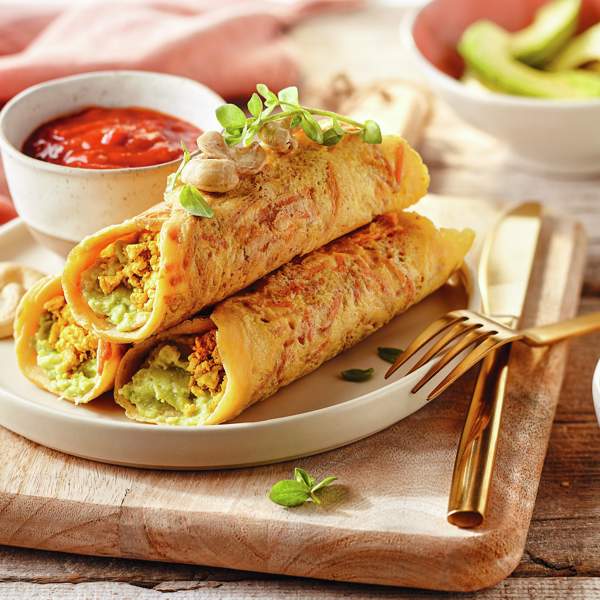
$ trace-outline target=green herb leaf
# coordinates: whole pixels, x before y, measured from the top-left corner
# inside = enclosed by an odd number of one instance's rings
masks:
[[[355,368],[347,370],[341,372],[341,376],[344,380],[354,382],[364,382],[368,380],[373,376],[374,372],[374,368],[362,369]]]
[[[271,92],[270,91],[266,84],[260,83],[259,82],[256,86],[257,92],[266,99]]]
[[[379,126],[376,122],[371,120],[367,120],[364,124],[364,128],[362,134],[362,138],[365,142],[373,144],[380,144],[382,141],[382,136],[381,131]]]
[[[320,126],[316,120],[310,114],[305,112],[302,116],[301,122],[301,126],[308,138],[317,143],[322,144],[323,142],[323,132]]]
[[[275,503],[285,507],[295,507],[304,504],[310,497],[310,488],[303,483],[296,480],[282,480],[273,485],[269,494],[269,498]]]
[[[333,118],[332,121],[332,127],[331,127],[337,134],[341,136],[345,135],[345,131],[344,130],[341,126],[337,118]]]
[[[236,145],[240,143],[242,139],[242,130],[237,130],[229,131],[225,130],[223,134],[223,137],[226,143],[231,146]]]
[[[178,170],[168,175],[167,180],[165,191],[165,195],[173,191],[176,185],[178,178],[180,172],[178,167]]]
[[[301,114],[297,114],[292,117],[292,118],[290,122],[290,129],[294,129],[300,125],[302,119],[302,115]]]
[[[255,123],[250,125],[245,128],[245,132],[242,137],[244,146],[250,146],[259,130],[260,125]]]
[[[185,165],[191,159],[191,155],[185,144],[183,140],[179,141],[183,152],[183,159]]]
[[[270,104],[263,110],[260,116],[261,117],[258,117],[256,121],[259,128],[263,125],[265,120],[273,111],[276,107],[276,104]]]
[[[250,145],[266,124],[279,121],[291,131],[301,127],[309,139],[317,143],[329,146],[337,144],[348,132],[340,123],[348,125],[355,131],[360,131],[364,142],[380,143],[382,139],[379,127],[374,121],[358,122],[348,117],[326,110],[305,107],[299,104],[298,90],[294,85],[283,89],[276,94],[262,83],[256,85],[257,92],[253,93],[247,104],[250,117],[246,116],[240,108],[233,104],[226,104],[217,109],[217,117],[224,129],[223,136],[228,145]],[[315,117],[326,117],[331,123],[325,132]]]
[[[225,130],[234,129],[240,129],[244,127],[246,123],[246,117],[243,111],[237,106],[233,104],[225,104],[217,108],[216,113],[216,117]]]
[[[304,469],[300,468],[294,468],[294,476],[295,480],[305,484],[309,490],[315,483],[315,479],[308,474]]]
[[[214,212],[201,193],[197,188],[189,184],[185,184],[181,189],[179,196],[180,203],[190,214],[201,217],[211,218],[214,216]]]
[[[297,107],[299,104],[299,96],[297,87],[293,86],[290,86],[279,91],[277,96],[280,102],[293,105]],[[282,107],[284,111],[286,110],[290,110],[290,107]]]
[[[333,127],[328,129],[323,132],[323,145],[328,146],[332,146],[338,143],[343,137],[337,133]]]
[[[259,116],[263,110],[263,103],[259,95],[255,91],[252,95],[247,105],[249,111],[251,115],[255,117]]]
[[[311,491],[313,494],[317,491],[323,488],[328,486],[332,483],[337,480],[337,477],[333,476],[330,476],[326,477],[321,481],[317,484],[312,486]]]
[[[399,356],[403,353],[402,349],[391,347],[378,347],[377,352],[379,357],[383,360],[392,364],[394,363]]]
[[[167,182],[165,192],[166,193],[172,192],[175,188],[178,182],[179,182],[179,178],[183,169],[190,160],[192,156],[182,140],[180,143],[183,151],[183,156],[181,161],[176,171],[167,177]]]
[[[258,92],[265,100],[267,107],[278,104],[278,100],[277,95],[270,90],[265,84],[259,83],[256,87]]]
[[[327,476],[317,484],[315,479],[302,468],[294,468],[294,480],[282,480],[273,485],[269,494],[269,498],[274,502],[280,505],[288,507],[292,507],[301,505],[310,500],[317,504],[321,504],[321,500],[315,493],[328,486],[337,479],[335,476]]]

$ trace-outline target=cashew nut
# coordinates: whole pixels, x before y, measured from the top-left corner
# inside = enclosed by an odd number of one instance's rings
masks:
[[[33,284],[43,276],[43,274],[33,269],[13,263],[4,262],[0,264],[0,338],[11,337],[13,330],[13,324],[18,304],[25,293]]]
[[[228,159],[214,158],[210,159],[198,157],[189,162],[184,168],[181,173],[181,180],[185,183],[190,184],[201,190],[209,192],[226,192],[235,188],[239,182],[239,178],[234,160]]]
[[[231,149],[231,153],[236,165],[238,174],[241,175],[252,175],[261,171],[267,159],[266,151],[256,142],[248,147],[235,147]]]
[[[282,153],[286,153],[296,149],[297,145],[297,141],[290,131],[290,129],[276,122],[268,122],[259,130],[259,137],[263,143],[265,145],[275,151]]]
[[[229,158],[230,154],[230,150],[221,134],[215,131],[209,131],[205,132],[197,138],[197,145],[202,154],[203,158]]]

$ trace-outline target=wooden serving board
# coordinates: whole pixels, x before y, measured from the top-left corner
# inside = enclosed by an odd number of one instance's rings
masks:
[[[471,590],[489,586],[506,577],[516,567],[523,550],[564,370],[567,347],[563,343],[551,349],[533,351],[519,345],[512,354],[509,387],[488,518],[477,530],[462,530],[447,524],[445,514],[455,452],[473,382],[472,375],[459,382],[442,398],[377,435],[345,447],[292,463],[226,471],[198,472],[147,471],[101,464],[59,454],[0,428],[0,543],[5,544],[86,554],[189,563],[320,578],[450,590]],[[568,219],[546,216],[524,317],[527,324],[550,322],[576,314],[584,262],[585,240],[580,226]],[[265,494],[275,481],[289,477],[294,466],[301,466],[316,475],[337,474],[340,483],[326,490],[325,503],[287,510],[270,503]],[[489,205],[481,202],[453,200],[448,209],[459,216],[489,214]]]

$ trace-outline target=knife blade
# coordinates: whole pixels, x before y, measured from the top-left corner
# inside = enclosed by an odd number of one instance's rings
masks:
[[[505,320],[513,320],[517,326],[522,313],[537,246],[541,224],[541,204],[536,202],[529,202],[518,205],[503,215],[485,241],[480,259],[478,277],[482,300],[482,308],[485,315]]]
[[[506,346],[485,358],[480,369],[460,440],[455,463],[449,499],[447,518],[450,523],[467,528],[478,526],[484,520],[492,477],[508,373],[510,346]],[[482,313],[511,327],[518,327],[524,307],[528,285],[534,262],[542,220],[542,206],[536,202],[527,202],[519,205],[505,213],[485,241],[479,265],[478,276],[482,300]]]

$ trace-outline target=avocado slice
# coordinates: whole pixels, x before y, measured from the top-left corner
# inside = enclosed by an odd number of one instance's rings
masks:
[[[554,57],[562,48],[576,31],[581,4],[581,0],[553,0],[538,10],[531,25],[512,35],[511,47],[513,56],[519,60],[531,66],[542,66]]]
[[[592,62],[600,61],[600,23],[591,27],[568,43],[547,67],[549,70],[558,71],[577,68]]]
[[[479,91],[485,93],[494,92],[498,92],[502,93],[502,90],[497,88],[492,87],[477,76],[477,74],[467,68],[463,74],[460,80],[464,85],[474,90]]]
[[[464,32],[457,48],[470,69],[479,77],[484,85],[510,94],[550,98],[585,98],[600,97],[600,77],[595,73],[574,70],[559,72],[548,72],[536,70],[516,60],[511,54],[511,35],[491,21],[477,21]]]

